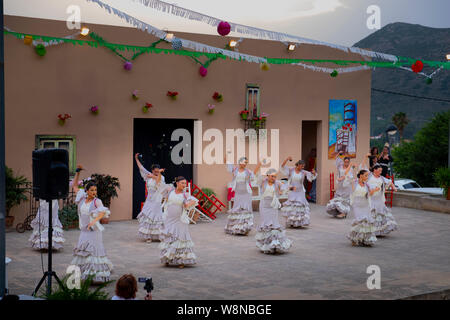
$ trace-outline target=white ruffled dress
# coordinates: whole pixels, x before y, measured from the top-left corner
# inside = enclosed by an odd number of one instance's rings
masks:
[[[373,174],[369,177],[368,184],[371,189],[379,187],[381,190],[374,193],[373,195],[369,197],[369,201],[372,215],[372,217],[375,221],[376,232],[375,230],[376,236],[384,236],[395,230],[397,230],[398,226],[390,210],[386,207],[385,202],[385,191],[386,187],[390,185],[391,181],[382,176],[376,178]]]
[[[279,222],[278,215],[278,211],[281,205],[278,199],[277,192],[279,195],[281,182],[268,186],[267,179],[262,182],[261,186],[263,194],[262,194],[259,207],[260,215],[260,220],[256,235],[255,234],[256,245],[263,253],[282,253],[287,252],[292,245],[292,241],[286,237],[286,235]]]
[[[173,189],[169,194],[167,202],[165,204],[163,217],[164,223],[164,228],[161,233],[161,242],[159,246],[161,263],[172,266],[189,265],[194,265],[196,262],[196,256],[193,250],[194,244],[189,232],[189,220],[187,214],[187,210],[182,206],[187,202],[194,200],[198,203],[198,200],[185,192],[177,194]]]
[[[84,190],[80,189],[77,194],[75,202],[78,206],[80,233],[78,243],[73,252],[74,257],[71,264],[79,266],[81,270],[81,278],[85,279],[90,275],[94,275],[93,282],[105,282],[110,280],[110,274],[113,269],[113,265],[106,255],[106,251],[103,244],[102,235],[104,228],[98,221],[93,227],[94,230],[89,230],[87,227],[90,222],[98,216],[101,212],[105,212],[105,217],[109,217],[110,213],[109,209],[104,207],[101,200],[96,198],[88,203],[85,202],[87,195]]]
[[[376,232],[375,222],[371,214],[368,197],[369,195],[369,189],[366,184],[363,188],[356,180],[354,190],[351,196],[351,211],[354,215],[354,220],[353,220],[350,232],[347,236],[351,242],[357,245],[368,246],[372,246],[376,241],[375,230]]]
[[[310,172],[303,170],[301,172],[297,173],[294,168],[281,167],[281,172],[289,176],[288,187],[296,186],[296,191],[289,191],[287,201],[284,202],[280,212],[286,219],[286,226],[295,228],[302,227],[307,227],[310,223],[310,207],[305,195],[305,189],[303,184],[305,177],[311,182],[317,178],[317,174],[314,175]]]
[[[161,176],[161,181],[157,184],[155,179],[149,178],[147,177],[148,171],[144,169],[140,170],[142,178],[146,181],[147,193],[147,197],[141,211],[137,217],[139,224],[138,234],[139,238],[146,240],[160,241],[160,233],[163,228],[162,207],[162,191],[166,186],[164,176]]]
[[[326,209],[329,214],[335,217],[340,214],[345,214],[345,218],[349,214],[351,209],[350,200],[350,196],[352,192],[352,184],[354,179],[352,170],[350,169],[346,176],[345,174],[346,169],[343,166],[343,160],[339,158],[336,159],[337,175],[337,179],[345,176],[344,180],[337,181],[336,186],[336,190],[334,198],[329,201]]]
[[[37,212],[36,217],[32,220],[31,225],[33,229],[32,234],[29,239],[31,246],[34,250],[48,249],[48,239],[49,217],[49,207],[48,202],[44,200],[40,200],[39,204],[39,208]],[[57,250],[61,249],[65,240],[63,234],[63,227],[58,217],[58,213],[59,207],[57,200],[52,200],[52,226],[53,230],[52,235],[52,249]]]

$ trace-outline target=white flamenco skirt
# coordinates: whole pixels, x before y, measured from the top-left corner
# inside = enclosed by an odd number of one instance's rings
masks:
[[[327,213],[335,217],[340,214],[345,214],[346,217],[349,213],[351,209],[350,203],[350,199],[342,197],[336,196],[327,203],[327,205],[326,209]]]
[[[32,248],[36,250],[48,249],[48,230],[49,224],[48,219],[48,215],[41,214],[43,215],[38,214],[35,219],[31,222],[31,227],[33,228],[33,232],[30,237],[29,240]],[[57,250],[61,249],[65,240],[63,235],[63,231],[62,226],[58,218],[54,216],[53,220],[52,245],[52,249]]]
[[[359,220],[355,219],[352,223],[351,230],[347,237],[353,244],[363,246],[372,246],[377,240],[375,234],[375,230],[376,230],[374,221],[370,218],[364,218]]]
[[[252,205],[251,195],[247,193],[243,195],[237,194],[236,193],[234,203],[232,209],[228,211],[228,216],[227,223],[224,229],[227,234],[238,235],[246,235],[250,232],[253,227],[253,218],[254,218],[251,207]]]
[[[282,216],[286,218],[286,226],[295,228],[308,226],[310,223],[310,209],[308,204],[304,204],[303,202],[294,200],[288,200],[283,203],[283,207],[280,209]]]
[[[106,255],[106,252],[103,246],[102,239],[102,235],[100,231],[81,231],[80,238],[78,244],[74,250],[74,258],[70,264],[79,266],[81,271],[81,279],[84,280],[90,275],[94,275],[93,280],[95,282],[106,282],[110,280],[110,275],[113,269],[113,265]]]
[[[262,252],[267,253],[283,253],[287,252],[292,245],[292,241],[286,237],[285,232],[281,227],[276,228],[271,226],[266,226],[264,227],[260,227],[257,232],[255,236],[256,241],[256,245]]]
[[[375,222],[375,229],[376,227],[375,234],[377,236],[384,236],[389,234],[389,233],[398,229],[398,226],[393,216],[388,208],[384,205],[372,208],[372,217]]]

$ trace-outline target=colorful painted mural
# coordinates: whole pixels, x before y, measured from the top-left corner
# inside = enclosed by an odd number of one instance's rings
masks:
[[[328,159],[334,159],[341,150],[347,157],[356,158],[357,121],[357,100],[329,100],[329,132],[328,155]]]

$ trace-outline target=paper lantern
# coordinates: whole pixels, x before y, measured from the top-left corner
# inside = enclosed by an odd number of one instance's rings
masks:
[[[202,65],[199,69],[199,72],[202,77],[205,77],[207,74],[207,68],[206,68],[203,66]]]
[[[28,45],[32,44],[33,39],[32,36],[28,35],[27,34],[24,38],[24,44]]]
[[[46,49],[44,45],[40,44],[35,47],[35,50],[38,55],[42,57],[43,56],[46,54]]]
[[[130,61],[126,61],[123,66],[125,70],[130,71],[132,68],[132,63]]]
[[[221,36],[225,36],[229,34],[231,30],[231,27],[229,23],[224,21],[223,21],[218,24],[217,29],[218,32]]]
[[[176,38],[175,37],[172,41],[172,48],[175,50],[180,50],[182,47],[182,41],[180,39]]]

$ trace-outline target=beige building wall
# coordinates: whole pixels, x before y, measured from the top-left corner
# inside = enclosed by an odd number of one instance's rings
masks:
[[[371,71],[362,71],[340,75],[334,79],[325,73],[309,71],[297,66],[271,65],[269,71],[262,71],[259,64],[219,59],[210,64],[207,77],[203,78],[198,74],[198,66],[189,57],[166,54],[144,54],[133,62],[133,68],[130,72],[123,69],[121,60],[107,49],[67,44],[49,47],[44,57],[39,57],[30,46],[11,36],[5,36],[6,117],[6,164],[32,180],[31,153],[35,146],[36,134],[61,135],[76,135],[77,161],[85,166],[84,176],[95,172],[110,174],[119,178],[121,185],[119,197],[111,202],[112,220],[124,220],[132,218],[133,118],[177,118],[203,120],[203,129],[218,128],[225,134],[225,128],[244,128],[237,113],[244,108],[246,83],[261,85],[261,110],[270,114],[266,128],[280,130],[280,162],[289,155],[299,160],[302,155],[302,121],[318,121],[317,132],[318,177],[317,190],[318,202],[324,206],[329,198],[329,174],[335,169],[333,160],[327,160],[328,126],[328,99],[356,99],[358,110],[357,160],[360,161],[369,148]],[[239,46],[239,52],[270,57],[340,59],[361,60],[360,56],[322,46],[301,45],[293,52],[289,53],[281,42],[245,39]],[[5,26],[15,31],[41,35],[64,36],[72,34],[74,30],[67,30],[65,22],[9,16],[5,16]],[[209,187],[215,190],[222,201],[226,202],[226,184],[232,178],[223,165],[199,165],[194,167],[194,181],[201,187]],[[95,32],[109,42],[147,46],[157,39],[136,29],[101,25],[89,25],[90,30]],[[228,39],[218,36],[176,33],[180,37],[224,48]],[[57,115],[61,113],[70,113],[72,117],[63,127],[57,124]],[[22,207],[12,211],[16,216],[16,223],[22,221],[27,211]],[[168,90],[180,92],[178,101],[171,101],[165,96]],[[215,103],[211,97],[216,90],[223,94],[224,102]],[[155,106],[145,115],[141,109],[146,100]],[[100,114],[94,117],[89,111],[91,105],[100,106]],[[134,89],[140,90],[140,101],[132,101],[131,94]],[[207,113],[207,103],[217,104],[213,116]],[[124,56],[131,57],[133,52],[124,52]],[[159,46],[170,48],[167,43]]]

